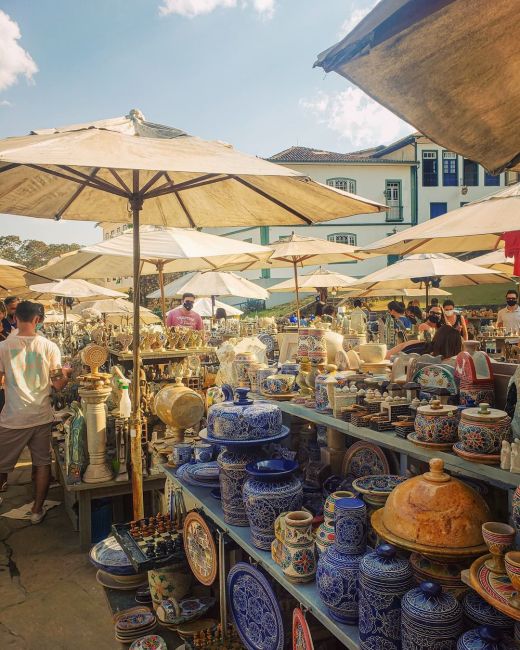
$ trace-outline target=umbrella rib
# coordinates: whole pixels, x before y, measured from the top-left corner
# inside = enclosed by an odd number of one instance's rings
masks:
[[[69,176],[61,172],[41,166],[36,164],[26,163],[25,166],[29,168],[34,169],[43,173],[58,177],[62,179],[80,184],[84,183],[84,179]],[[119,190],[105,189],[96,184],[91,184],[90,181],[86,184],[94,189],[103,190],[121,196],[126,197],[126,194]]]
[[[131,190],[114,168],[109,168],[109,171],[111,174],[128,194],[131,194]]]
[[[166,175],[166,172],[162,171],[155,173],[155,175],[139,190],[141,194],[145,194],[147,190],[151,188],[163,175]]]
[[[152,198],[178,191],[186,189],[190,189],[198,187],[223,180],[226,180],[230,177],[226,176],[222,177],[222,175],[209,173],[181,183],[175,184],[170,180],[170,181],[150,191],[143,196],[144,199]]]
[[[55,219],[59,220],[65,212],[79,196],[83,191],[87,185],[86,181],[80,185],[70,198],[64,205],[55,215]],[[95,177],[99,171],[100,167],[94,169],[93,173],[91,174],[91,178]]]
[[[191,216],[191,215],[180,195],[178,192],[174,192],[174,194],[178,201],[191,227],[195,228],[196,226],[195,222]]]
[[[101,256],[102,255],[97,255],[92,259],[87,261],[72,271],[62,279],[69,279],[72,275],[77,273],[92,263],[98,260]]]
[[[292,208],[278,199],[257,187],[252,184],[244,179],[239,177],[235,175],[231,175],[230,178],[245,186],[249,189],[257,193],[266,199],[274,203],[283,209],[289,212],[301,220],[308,225],[312,225],[312,220],[293,208]]]
[[[212,263],[209,259],[205,257],[201,257],[201,259],[205,262],[213,269],[217,269],[218,267],[216,264]]]
[[[85,180],[93,184],[103,190],[109,192],[115,192],[113,191],[121,192],[120,188],[108,182],[108,181],[96,178],[93,179],[86,174],[67,165],[59,165],[60,168],[69,173],[74,174]],[[126,192],[123,196],[127,196]]]

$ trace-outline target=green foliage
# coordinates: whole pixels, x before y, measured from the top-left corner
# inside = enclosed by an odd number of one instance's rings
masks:
[[[5,236],[0,236],[0,257],[21,264],[30,269],[35,269],[45,264],[53,258],[65,253],[79,249],[81,245],[75,244],[50,244],[37,240],[21,240],[17,235],[9,235]]]

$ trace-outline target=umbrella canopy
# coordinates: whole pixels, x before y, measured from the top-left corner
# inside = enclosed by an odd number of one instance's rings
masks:
[[[15,295],[19,292],[26,292],[29,285],[51,280],[49,276],[42,275],[35,271],[30,271],[22,265],[0,258],[0,294],[5,295],[9,293]]]
[[[349,288],[347,298],[364,297],[403,297],[412,298],[425,296],[426,292],[426,287],[421,288],[387,289],[382,288],[362,289],[353,290]],[[451,293],[440,288],[430,287],[428,290],[428,296],[449,296]]]
[[[127,300],[120,298],[109,298],[82,302],[72,308],[73,314],[82,315],[84,310],[89,309],[93,309],[104,315],[107,322],[111,322],[115,324],[128,324],[133,322],[134,312],[133,303]],[[142,324],[151,324],[160,322],[160,318],[149,309],[141,307],[139,319]]]
[[[46,311],[44,320],[45,324],[49,323],[50,324],[58,323],[59,322],[63,322],[64,318],[63,312],[55,311]],[[81,321],[81,316],[77,314],[73,314],[69,313],[67,316],[67,321],[74,323]]]
[[[357,279],[320,267],[310,273],[300,276],[298,283],[300,292],[312,292],[320,288],[345,288],[357,281]],[[269,287],[269,292],[286,292],[295,290],[295,284],[294,277]]]
[[[486,269],[445,254],[414,254],[407,257],[391,265],[378,270],[368,275],[356,282],[356,286],[368,289],[392,289],[417,288],[418,282],[412,280],[422,279],[428,285],[427,279],[440,278],[443,286],[450,287],[485,284],[510,283],[510,278],[490,269]]]
[[[409,253],[432,253],[436,252],[455,253],[483,250],[492,250],[503,246],[502,235],[506,232],[518,230],[520,225],[520,182],[483,199],[471,203],[440,216],[367,245],[362,250],[367,253],[405,255]]]
[[[478,161],[492,173],[497,173],[508,167],[520,170],[520,115],[517,108],[520,102],[520,55],[517,36],[520,31],[520,15],[516,3],[504,0],[491,3],[487,0],[422,0],[382,0],[343,40],[319,55],[316,65],[327,71],[335,70],[361,88],[368,94],[439,144],[472,160]]]
[[[126,294],[97,285],[84,280],[66,279],[52,282],[30,285],[29,289],[37,295],[52,294],[52,295],[79,299],[84,298],[91,298],[104,296],[111,297],[126,297]]]
[[[186,227],[245,226],[309,224],[347,216],[386,210],[384,206],[312,181],[303,174],[236,151],[229,144],[201,140],[178,129],[147,122],[139,111],[133,110],[125,117],[34,132],[27,136],[8,138],[0,141],[0,213],[46,218],[133,223],[133,283],[134,321],[139,319],[140,287],[140,224]],[[131,455],[134,519],[142,519],[144,511],[142,485],[140,383],[133,380]],[[135,322],[133,334],[133,363],[135,376],[140,366],[139,331]]]
[[[195,274],[180,286],[175,289],[176,293],[167,297],[175,297],[182,296],[183,293],[190,292],[197,296],[235,296],[265,300],[269,297],[269,292],[265,289],[250,281],[232,272],[228,272],[209,271]],[[156,291],[148,295],[149,298],[157,298],[159,291]]]
[[[193,310],[194,311],[204,318],[209,318],[213,316],[213,311],[219,308],[223,308],[225,310],[227,317],[241,316],[244,312],[235,307],[221,301],[215,300],[213,305],[211,298],[207,297],[205,298],[200,298],[195,300]]]
[[[471,263],[476,265],[495,270],[507,275],[513,275],[513,266],[514,268],[513,260],[506,258],[505,253],[503,249],[499,249],[471,259]]]

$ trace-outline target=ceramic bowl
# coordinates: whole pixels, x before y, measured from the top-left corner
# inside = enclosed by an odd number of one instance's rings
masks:
[[[148,635],[134,641],[130,646],[130,650],[167,650],[167,645],[165,641],[161,636],[155,635]]]
[[[370,343],[366,343],[358,345],[358,353],[362,361],[368,363],[380,363],[385,360],[387,352],[387,348],[386,344]]]
[[[114,575],[124,575],[128,576],[137,574],[117,540],[111,536],[105,539],[93,546],[89,554],[89,558],[92,564],[97,568]]]
[[[507,524],[500,522],[487,522],[482,525],[482,533],[484,540],[492,554],[503,554],[512,549],[515,535],[515,530]]]
[[[295,381],[295,375],[291,374],[274,374],[276,375],[271,375],[262,380],[260,388],[265,394],[283,394],[292,392]]]
[[[274,459],[251,462],[246,465],[246,473],[256,479],[271,481],[280,480],[290,476],[298,467],[298,463],[295,461],[283,459]]]
[[[517,594],[511,599],[510,604],[520,609],[520,551],[510,551],[505,554],[504,561],[507,574]]]

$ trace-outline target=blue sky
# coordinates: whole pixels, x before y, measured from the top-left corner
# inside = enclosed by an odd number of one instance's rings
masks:
[[[325,75],[321,69],[312,69],[317,54],[339,40],[375,2],[371,0],[127,0],[3,0],[0,11],[0,137],[27,133],[30,129],[55,126],[126,114],[132,108],[139,108],[150,121],[173,125],[204,138],[227,140],[240,150],[266,156],[296,144],[342,151],[393,140],[408,131],[405,125],[378,106],[336,74]],[[76,224],[0,216],[0,233],[58,241],[89,243],[100,239],[92,224]]]

